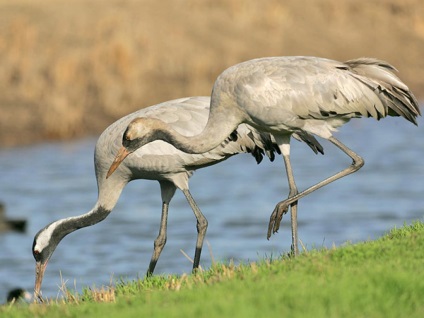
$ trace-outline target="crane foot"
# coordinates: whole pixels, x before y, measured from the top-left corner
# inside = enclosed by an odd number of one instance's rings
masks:
[[[283,215],[287,213],[288,211],[289,205],[286,203],[287,199],[286,201],[282,201],[277,204],[275,208],[270,217],[270,218],[268,229],[267,238],[269,241],[271,234],[274,234],[278,232]]]

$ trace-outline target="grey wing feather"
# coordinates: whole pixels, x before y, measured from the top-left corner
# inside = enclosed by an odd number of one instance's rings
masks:
[[[405,84],[392,72],[397,70],[388,63],[380,60],[368,58],[347,61],[346,63],[352,72],[352,76],[370,88],[379,98],[385,109],[385,113],[391,116],[400,116],[417,125],[416,117],[421,114],[420,111],[417,99],[415,97]],[[378,119],[380,117],[372,116]]]
[[[224,147],[223,151],[235,151],[240,152],[251,153],[256,160],[258,164],[263,160],[263,156],[265,155],[271,160],[269,161],[274,161],[275,157],[275,153],[279,154],[280,153],[279,149],[272,136],[268,133],[258,131],[249,125],[245,124],[240,124],[237,128],[220,146]]]
[[[319,154],[318,153],[324,154],[324,150],[322,146],[314,136],[304,131],[299,130],[291,135],[296,139],[296,140],[305,142],[314,152],[315,154]]]
[[[256,160],[258,164],[263,160],[264,154],[269,158],[271,162],[275,160],[275,154],[281,154],[280,150],[273,136],[269,133],[258,131],[249,125],[245,124],[241,124],[229,137],[224,143],[235,142],[235,140],[244,152],[251,153]],[[292,134],[292,136],[299,141],[305,142],[316,154],[318,153],[325,154],[322,146],[314,136],[304,131],[298,131]]]

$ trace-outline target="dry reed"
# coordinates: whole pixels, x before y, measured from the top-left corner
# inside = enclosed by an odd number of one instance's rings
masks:
[[[315,1],[313,6],[305,0],[278,1],[232,0],[190,0],[160,1],[149,0],[89,1],[18,0],[12,1],[0,0],[0,146],[30,143],[47,139],[64,139],[99,133],[115,119],[136,109],[165,100],[191,95],[209,95],[215,77],[228,66],[250,58],[274,55],[316,55],[343,60],[366,55],[388,60],[401,70],[401,76],[419,96],[424,96],[424,62],[420,54],[424,51],[424,6],[421,0],[404,0],[401,5],[397,0],[379,0],[367,2],[326,0]]]

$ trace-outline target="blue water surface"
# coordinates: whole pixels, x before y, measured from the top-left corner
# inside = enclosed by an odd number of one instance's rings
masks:
[[[299,204],[299,236],[306,249],[339,246],[345,243],[375,239],[391,229],[416,220],[424,220],[424,164],[420,161],[424,154],[424,121],[420,118],[417,127],[400,118],[388,118],[378,122],[371,119],[353,120],[334,135],[365,159],[365,166],[356,173],[335,182],[305,197]],[[84,213],[90,210],[96,201],[97,191],[93,165],[93,152],[96,138],[72,142],[39,144],[35,146],[0,150],[0,200],[5,204],[7,216],[12,219],[24,218],[28,221],[27,233],[22,234],[10,232],[0,234],[0,302],[4,301],[8,290],[17,286],[33,290],[35,261],[31,253],[33,238],[37,231],[54,220]],[[289,251],[291,242],[289,217],[285,215],[279,232],[268,241],[266,235],[269,217],[276,203],[287,197],[288,187],[282,158],[278,157],[274,164],[265,160],[258,166],[250,155],[239,155],[219,164],[196,172],[190,183],[192,193],[209,222],[209,226],[201,262],[202,268],[208,268],[213,261],[233,260],[237,263],[278,256]],[[79,291],[86,286],[102,286],[121,278],[130,280],[143,277],[147,269],[158,230],[161,210],[161,200],[158,182],[139,180],[131,183],[126,187],[115,209],[107,219],[95,226],[79,230],[66,237],[58,247],[49,263],[43,283],[43,295],[49,297],[61,297],[60,286],[64,281],[69,288],[75,288]],[[186,273],[191,272],[191,264],[182,251],[193,257],[197,231],[195,218],[184,196],[179,191],[171,203],[167,244],[157,265],[155,274]],[[292,141],[292,158],[298,189],[303,189],[350,165],[350,159],[327,141],[320,140],[325,148],[325,156],[313,154],[307,146],[296,141]]]

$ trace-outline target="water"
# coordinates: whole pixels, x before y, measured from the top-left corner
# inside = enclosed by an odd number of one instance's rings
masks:
[[[418,128],[399,118],[388,118],[380,122],[364,119],[352,121],[335,135],[361,155],[367,164],[358,172],[338,181],[302,199],[299,205],[299,236],[306,248],[339,246],[346,242],[355,242],[377,238],[392,228],[424,217],[424,166],[419,158],[424,154],[424,125],[421,118]],[[30,147],[0,150],[0,200],[6,204],[6,213],[9,218],[25,218],[29,222],[26,234],[0,233],[0,302],[4,301],[8,289],[18,286],[32,290],[34,281],[34,262],[31,251],[34,234],[48,223],[57,219],[84,213],[91,209],[98,197],[93,165],[93,151],[96,139],[89,139],[76,142],[47,144]],[[209,226],[201,262],[202,268],[208,268],[213,260],[254,261],[271,255],[276,256],[289,251],[291,242],[289,220],[285,215],[279,233],[266,240],[268,220],[275,204],[287,196],[288,190],[282,158],[271,164],[266,160],[258,167],[250,155],[240,155],[215,166],[197,171],[190,183],[192,193],[209,222]],[[61,242],[49,263],[43,283],[43,296],[54,297],[60,294],[59,287],[63,279],[69,287],[97,286],[108,285],[112,279],[134,279],[144,276],[150,259],[154,240],[158,232],[161,207],[159,184],[153,181],[139,180],[131,183],[126,187],[113,213],[104,221],[95,226],[72,233]],[[177,193],[171,204],[168,231],[168,242],[157,265],[155,274],[178,273],[190,273],[191,262],[182,254],[181,250],[193,257],[196,234],[196,222],[190,207],[181,193]],[[349,165],[351,160],[326,141],[322,141],[326,156],[315,155],[303,144],[293,141],[292,154],[295,175],[299,189],[303,189]]]

